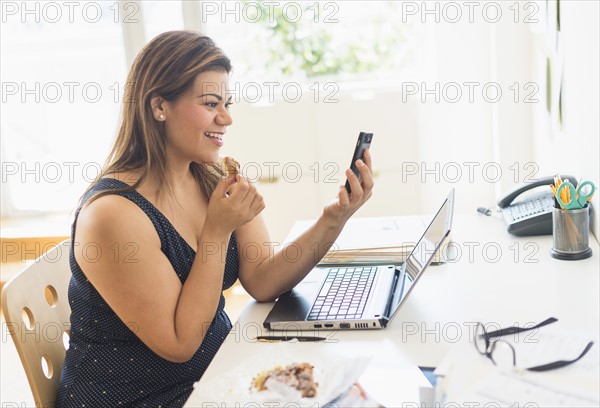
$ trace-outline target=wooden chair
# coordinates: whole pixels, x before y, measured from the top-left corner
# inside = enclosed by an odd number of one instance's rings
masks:
[[[65,241],[56,246],[36,260],[33,264],[5,284],[2,291],[2,309],[6,320],[7,328],[14,342],[27,376],[37,407],[54,407],[70,332],[70,308],[67,295],[69,282],[71,275],[69,260],[70,241]]]

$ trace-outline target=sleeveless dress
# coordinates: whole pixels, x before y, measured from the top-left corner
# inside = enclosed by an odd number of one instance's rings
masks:
[[[165,360],[153,352],[134,334],[135,323],[126,324],[119,318],[87,279],[75,259],[72,244],[70,252],[70,265],[73,276],[70,281],[68,295],[71,308],[71,335],[61,376],[57,398],[57,407],[181,407],[192,392],[194,383],[200,379],[231,329],[232,325],[224,310],[225,300],[222,293],[216,314],[200,347],[188,362],[176,363]],[[182,284],[186,281],[196,253],[178,233],[164,215],[138,192],[119,193],[140,207],[152,222],[160,238],[161,249],[172,265]],[[239,259],[235,234],[232,234],[227,253],[223,285],[223,290],[232,286],[238,278]],[[76,212],[71,234],[73,240],[77,218],[82,205],[96,192],[126,187],[125,183],[115,179],[103,178],[84,197]]]

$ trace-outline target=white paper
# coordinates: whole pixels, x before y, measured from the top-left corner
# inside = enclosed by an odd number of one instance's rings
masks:
[[[391,364],[387,365],[379,364],[371,369],[367,370],[360,378],[360,383],[375,400],[386,407],[394,407],[398,406],[413,407],[420,406],[420,397],[419,390],[423,387],[430,388],[431,386],[427,379],[421,371],[416,365],[403,367],[399,367]]]
[[[600,346],[597,336],[592,333],[566,331],[558,327],[550,325],[531,332],[526,332],[506,337],[515,349],[517,366],[524,368],[542,365],[559,360],[572,360],[578,357],[591,340],[595,343],[581,360],[560,369],[547,371],[547,375],[555,375],[586,378],[596,378],[597,382],[600,375]],[[557,326],[560,321],[552,324]]]
[[[565,330],[558,326],[551,325],[532,331],[501,337],[515,348],[517,369],[503,369],[494,365],[490,359],[479,354],[471,342],[456,346],[438,367],[436,373],[444,376],[436,390],[436,394],[443,404],[456,404],[460,405],[477,404],[481,407],[494,402],[495,406],[585,407],[600,406],[600,361],[597,334],[583,331],[575,332]],[[593,346],[582,359],[566,367],[542,372],[529,371],[524,368],[546,364],[560,360],[572,360],[578,357],[590,341],[594,342]]]
[[[412,217],[388,217],[364,218],[351,218],[346,224],[343,230],[338,237],[332,249],[339,250],[344,250],[368,248],[381,248],[402,246],[407,244],[416,243],[424,231],[427,224],[424,221],[425,217],[420,216]],[[286,241],[291,242],[298,236],[312,225],[315,221],[300,221],[295,224]]]
[[[535,374],[531,373],[519,373],[496,370],[493,374],[487,377],[485,381],[476,391],[473,399],[466,395],[465,401],[476,400],[483,403],[495,402],[507,407],[524,406],[579,408],[600,406],[598,395],[551,381],[542,373]]]
[[[307,407],[322,406],[338,397],[349,389],[357,380],[367,366],[369,359],[364,357],[352,358],[343,357],[330,354],[296,352],[292,353],[283,348],[281,344],[265,344],[260,353],[241,361],[239,365],[225,374],[207,381],[201,381],[196,384],[194,394],[202,396],[202,400],[217,406],[234,406],[250,404],[254,406],[272,406],[293,403],[300,407]],[[284,366],[289,364],[307,362],[314,366],[313,373],[314,379],[318,384],[317,395],[313,398],[302,398],[299,392],[284,386],[280,388],[276,385],[265,391],[257,391],[251,388],[252,379],[262,371],[271,369],[276,366]]]

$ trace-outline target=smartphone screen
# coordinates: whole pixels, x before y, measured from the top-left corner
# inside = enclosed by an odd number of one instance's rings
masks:
[[[363,155],[365,150],[369,148],[373,137],[373,133],[360,132],[354,152],[352,159],[350,168],[357,176],[360,182],[361,177],[355,163],[359,159],[363,159]],[[349,194],[351,193],[351,189],[350,184],[347,179],[345,186]]]

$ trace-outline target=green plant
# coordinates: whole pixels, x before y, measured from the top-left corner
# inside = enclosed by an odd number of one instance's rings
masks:
[[[252,2],[260,11],[257,21],[268,34],[263,37],[263,44],[259,44],[260,51],[265,53],[270,67],[288,76],[300,75],[309,78],[330,75],[365,73],[382,68],[393,68],[398,62],[393,57],[404,40],[404,26],[395,23],[389,19],[391,12],[377,18],[377,16],[363,22],[357,30],[363,30],[369,35],[357,31],[353,37],[339,27],[334,25],[315,21],[310,18],[303,18],[293,21],[284,14],[281,4],[265,6],[264,1]],[[310,15],[314,4],[303,4],[301,10],[304,15]],[[394,4],[386,4],[382,5],[393,11]],[[246,5],[250,2],[245,0]]]

